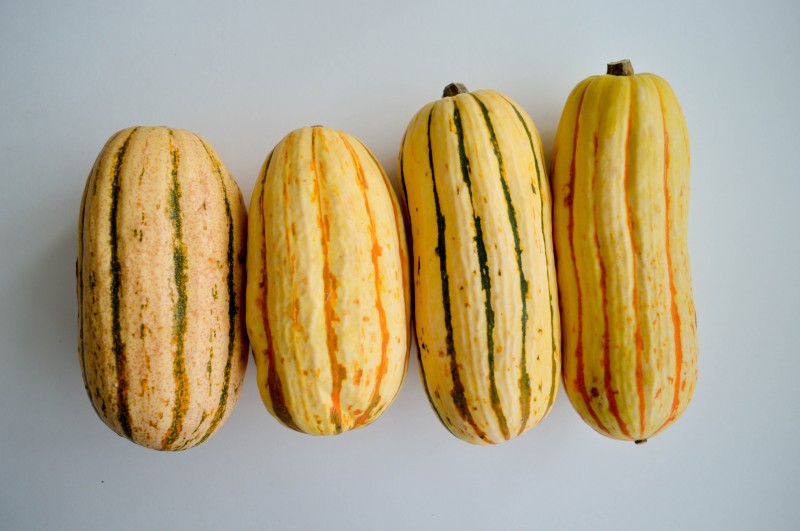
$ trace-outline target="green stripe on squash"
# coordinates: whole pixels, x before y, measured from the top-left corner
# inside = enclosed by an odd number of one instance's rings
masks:
[[[527,369],[527,361],[526,344],[528,315],[527,304],[528,285],[522,265],[522,254],[515,208],[512,201],[504,167],[502,155],[486,105],[475,95],[471,94],[479,106],[489,133],[490,139],[497,162],[503,191],[506,203],[508,217],[514,239],[515,253],[519,276],[522,313],[521,326],[522,336],[521,371],[519,383],[520,393],[520,402],[522,409],[522,418],[521,429],[523,431],[530,415],[530,404],[531,388],[530,379]]]
[[[491,281],[487,253],[482,230],[480,216],[476,215],[473,197],[469,160],[466,154],[464,142],[464,136],[459,108],[455,101],[453,117],[456,130],[461,174],[463,180],[467,187],[475,230],[474,240],[479,262],[479,268],[482,289],[485,295],[484,308],[487,324],[487,348],[491,404],[503,436],[506,440],[510,438],[508,425],[502,409],[495,376],[495,350],[493,333],[495,324],[494,311],[492,307],[491,290]]]
[[[444,309],[444,317],[446,333],[446,343],[450,364],[450,368],[453,385],[451,396],[459,414],[471,427],[479,438],[488,441],[486,434],[478,426],[473,417],[466,399],[464,387],[460,377],[454,342],[450,301],[450,294],[449,277],[447,269],[445,230],[446,228],[445,219],[442,213],[437,188],[434,168],[430,129],[433,108],[428,118],[428,156],[437,222],[437,242],[436,253],[439,258],[442,289],[442,301]]]
[[[128,386],[125,373],[126,365],[125,347],[121,337],[120,309],[121,285],[121,265],[119,260],[118,239],[119,234],[118,223],[119,200],[121,187],[120,182],[120,173],[124,157],[131,138],[136,131],[134,128],[128,135],[117,152],[114,160],[113,175],[111,186],[111,202],[109,218],[110,233],[109,237],[110,245],[111,300],[112,314],[112,338],[116,375],[118,415],[118,421],[125,437],[132,439],[132,432],[130,414],[127,400]]]

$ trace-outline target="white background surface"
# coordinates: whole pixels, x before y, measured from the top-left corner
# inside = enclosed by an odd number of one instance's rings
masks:
[[[800,4],[795,2],[541,3],[461,2],[448,4],[420,2],[365,3],[211,2],[1,2],[0,7],[0,234],[0,529],[580,529],[799,529],[800,346],[799,141]],[[194,130],[213,144],[238,181],[247,201],[266,153],[291,129],[318,123],[348,131],[366,141],[395,180],[395,157],[404,128],[414,113],[452,81],[508,93],[532,115],[541,133],[549,160],[560,111],[571,88],[585,76],[604,72],[606,62],[630,56],[637,70],[659,73],[671,83],[684,107],[693,152],[690,243],[700,340],[700,378],[693,402],[676,425],[641,447],[605,439],[583,424],[562,391],[549,418],[521,437],[493,448],[474,447],[456,439],[440,426],[423,393],[415,358],[397,401],[379,421],[364,429],[333,438],[312,438],[281,427],[260,404],[252,359],[240,401],[228,423],[206,443],[185,453],[165,454],[140,448],[110,432],[94,414],[85,393],[77,360],[75,268],[77,214],[84,181],[98,152],[111,133],[130,125],[166,125]]]

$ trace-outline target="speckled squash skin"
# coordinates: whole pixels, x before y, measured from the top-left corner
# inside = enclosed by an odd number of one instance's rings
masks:
[[[287,135],[267,157],[253,192],[249,214],[247,308],[247,326],[258,370],[258,386],[265,406],[284,426],[312,435],[334,435],[367,425],[382,414],[398,394],[407,368],[411,314],[411,296],[403,215],[386,175],[372,153],[356,137],[322,126],[301,128]]]
[[[435,412],[453,435],[473,444],[496,444],[517,436],[538,423],[551,410],[558,390],[560,367],[560,341],[559,314],[550,221],[551,211],[550,193],[538,133],[532,120],[513,100],[494,90],[467,91],[463,86],[448,85],[442,98],[423,107],[410,122],[400,149],[399,172],[408,206],[412,237],[416,327],[423,384]]]
[[[691,399],[697,378],[698,344],[687,243],[690,156],[687,129],[678,100],[667,82],[654,74],[633,74],[629,61],[609,64],[615,75],[591,76],[577,85],[568,98],[557,132],[553,166],[554,224],[564,341],[563,380],[569,399],[584,420],[597,431],[613,439],[641,442],[663,431],[681,415]]]
[[[235,405],[247,363],[248,345],[244,327],[244,260],[246,236],[246,212],[240,190],[213,149],[200,137],[187,131],[162,127],[133,127],[113,134],[99,155],[86,183],[79,216],[77,275],[78,296],[79,358],[86,389],[96,413],[116,433],[142,446],[159,450],[184,450],[203,442],[225,422]]]

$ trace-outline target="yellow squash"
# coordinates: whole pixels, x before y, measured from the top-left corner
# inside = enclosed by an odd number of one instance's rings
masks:
[[[629,61],[609,64],[609,75],[591,77],[578,84],[569,97],[558,128],[553,165],[554,228],[564,340],[563,377],[568,397],[583,419],[599,432],[613,438],[641,442],[665,429],[681,415],[692,396],[697,376],[697,338],[687,245],[687,224],[689,193],[689,142],[681,107],[668,83],[652,73],[634,75]]]
[[[86,184],[79,217],[77,274],[79,317],[79,357],[87,392],[98,415],[112,430],[140,445],[159,450],[182,450],[201,443],[219,428],[234,408],[247,363],[248,346],[243,319],[244,248],[246,236],[246,211],[239,188],[212,148],[198,136],[187,131],[157,127],[139,127],[122,130],[110,138],[97,159]]]
[[[298,431],[318,435],[336,434],[368,424],[379,417],[397,395],[407,367],[410,326],[410,288],[405,231],[401,211],[391,187],[378,161],[357,138],[325,127],[306,127],[286,135],[267,158],[252,194],[248,243],[247,324],[258,369],[258,385],[265,406],[282,424]]]
[[[560,370],[560,334],[556,280],[551,234],[551,200],[538,133],[530,117],[506,96],[492,90],[467,91],[462,85],[448,85],[442,98],[423,107],[409,123],[399,154],[399,171],[409,210],[412,235],[416,326],[423,384],[432,405],[442,422],[455,436],[474,444],[500,443],[523,432],[541,420],[551,408],[557,393]]]

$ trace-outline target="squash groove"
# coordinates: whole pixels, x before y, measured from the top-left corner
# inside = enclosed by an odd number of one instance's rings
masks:
[[[464,144],[464,136],[458,104],[454,102],[453,120],[456,128],[461,175],[463,181],[466,185],[468,193],[472,217],[475,228],[475,235],[473,239],[475,243],[478,259],[481,285],[485,298],[484,304],[487,327],[487,345],[490,392],[492,408],[504,437],[506,441],[510,436],[506,419],[501,405],[495,377],[495,370],[494,355],[495,349],[493,336],[494,332],[494,312],[492,308],[491,283],[489,268],[487,263],[488,259],[482,230],[480,216],[476,215],[470,176],[469,160],[466,154]]]
[[[217,175],[223,196],[227,226],[227,238],[226,261],[227,272],[226,277],[226,285],[228,300],[228,339],[226,363],[224,368],[222,390],[217,407],[208,428],[199,443],[205,442],[215,430],[225,414],[231,381],[231,375],[234,352],[234,343],[237,331],[238,297],[234,279],[234,226],[228,190],[225,184],[219,160],[213,156],[207,144],[201,139],[200,141]]]
[[[357,183],[360,189],[369,226],[369,233],[371,242],[371,260],[372,264],[375,290],[375,306],[378,314],[381,337],[381,352],[380,361],[376,370],[374,386],[367,407],[362,414],[355,419],[355,425],[364,424],[371,416],[373,412],[381,403],[380,391],[383,378],[388,368],[388,361],[387,352],[389,340],[389,333],[387,325],[386,315],[381,296],[381,283],[379,261],[382,251],[376,232],[375,220],[370,205],[367,193],[369,186],[365,178],[364,171],[353,147],[346,138],[340,134],[341,139],[351,156],[356,172]]]
[[[109,239],[110,243],[111,302],[112,314],[112,336],[114,357],[117,379],[117,390],[118,420],[123,433],[128,439],[132,438],[131,422],[127,399],[128,389],[127,377],[125,373],[126,365],[126,357],[124,344],[121,337],[121,328],[120,319],[121,305],[120,301],[121,293],[121,266],[118,254],[119,233],[118,224],[119,199],[121,191],[120,172],[128,144],[136,129],[132,129],[116,154],[111,185],[111,193],[109,219],[110,233]]]
[[[681,385],[681,368],[683,361],[683,356],[680,326],[680,316],[676,302],[676,291],[673,272],[673,267],[670,246],[670,193],[668,177],[670,159],[669,158],[669,137],[666,125],[666,114],[662,94],[656,85],[662,117],[662,123],[664,139],[664,171],[663,175],[664,187],[666,224],[665,237],[666,258],[668,267],[670,295],[670,308],[673,327],[676,353],[676,367],[674,379],[675,383],[673,401],[669,414],[662,428],[674,419],[678,408]]]
[[[583,354],[583,310],[580,275],[578,269],[574,268],[577,308],[576,317],[577,323],[575,356],[577,361],[576,366],[576,377],[575,384],[586,408],[600,431],[608,432],[608,429],[595,412],[590,398],[586,388]],[[565,204],[569,209],[569,220],[567,226],[570,252],[572,263],[576,263],[575,252],[575,221],[574,202],[577,148],[580,129],[580,119],[585,96],[592,83],[591,80],[583,89],[579,101],[575,121],[572,155],[569,172],[569,182],[564,200]]]
[[[551,375],[552,381],[557,381],[557,364],[558,349],[556,343],[555,311],[552,292],[549,288],[551,281],[550,267],[554,264],[548,253],[552,244],[552,238],[548,244],[548,231],[545,226],[545,219],[550,218],[545,213],[545,190],[542,186],[540,163],[529,127],[516,105],[504,96],[503,99],[508,102],[524,129],[529,143],[534,163],[539,194],[533,189],[533,193],[539,196],[540,210],[540,230],[545,249],[545,258],[546,276],[548,287],[548,296],[550,316],[551,350]],[[549,411],[553,407],[557,387],[553,385],[550,389],[546,410]],[[527,417],[525,417],[520,433],[524,430],[527,423]]]
[[[168,449],[174,444],[183,428],[183,419],[188,407],[189,396],[188,379],[186,372],[184,356],[184,340],[186,325],[187,291],[186,293],[187,273],[186,249],[183,239],[181,207],[180,208],[181,187],[178,179],[179,155],[174,143],[174,135],[172,130],[168,129],[170,143],[171,165],[171,185],[169,201],[170,215],[174,227],[173,242],[174,282],[177,295],[174,312],[173,334],[176,347],[174,355],[173,374],[175,381],[175,391],[172,423],[162,442],[162,447]]]
[[[436,211],[437,231],[437,245],[435,252],[439,259],[442,288],[442,300],[446,333],[447,354],[450,361],[450,369],[453,385],[451,396],[459,414],[470,426],[478,437],[483,440],[488,441],[486,434],[478,427],[468,407],[463,384],[460,377],[459,368],[456,358],[450,303],[450,292],[449,277],[447,269],[447,255],[445,234],[446,226],[445,219],[442,213],[436,182],[436,177],[434,168],[432,143],[430,131],[434,109],[432,108],[427,122],[428,130],[427,136],[429,164],[434,201]]]

